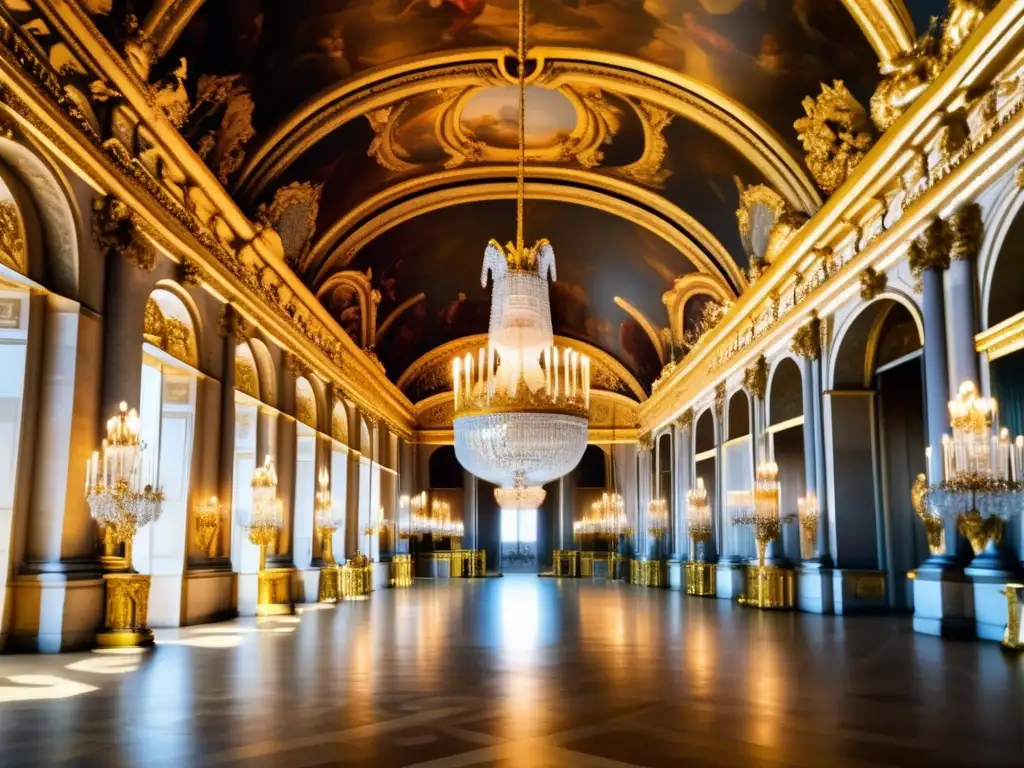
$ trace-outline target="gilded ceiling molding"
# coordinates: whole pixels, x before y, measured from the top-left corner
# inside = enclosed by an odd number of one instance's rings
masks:
[[[1019,165],[1024,155],[1024,65],[1019,53],[1024,42],[1024,4],[1000,3],[991,9],[949,63],[870,150],[826,204],[802,226],[779,256],[773,269],[739,297],[727,316],[682,360],[665,384],[640,407],[640,427],[655,430],[704,397],[713,383],[787,343],[811,311],[824,318],[858,293],[860,275],[870,266],[880,275],[906,257],[906,245],[936,216],[974,198],[990,184]],[[955,149],[942,141],[940,115],[956,115],[968,86],[978,99],[994,99],[993,110],[967,122],[965,139]],[[923,153],[924,163],[909,186],[905,177],[909,165],[919,162]]]
[[[450,369],[452,358],[469,353],[475,353],[487,344],[487,334],[475,334],[450,341],[431,350],[414,361],[401,375],[396,383],[400,390],[405,391],[422,382],[427,390],[450,386]],[[640,403],[647,398],[644,388],[622,363],[605,351],[588,343],[555,334],[554,345],[561,347],[569,347],[591,358],[592,391],[629,391]]]
[[[660,236],[679,250],[702,272],[712,275],[730,295],[740,292],[747,286],[746,276],[725,248],[703,225],[676,205],[643,187],[596,172],[552,166],[538,166],[529,170],[529,176],[537,180],[527,182],[527,198],[574,202],[625,218]],[[355,207],[337,221],[312,247],[300,271],[306,274],[315,269],[314,285],[327,278],[332,270],[347,267],[361,248],[388,229],[414,217],[449,205],[515,197],[514,166],[493,167],[472,166],[415,178],[392,185]],[[594,188],[555,184],[556,180]],[[508,176],[509,182],[494,181],[494,176]]]
[[[334,274],[321,286],[316,295],[318,300],[325,304],[330,292],[339,287],[348,287],[357,300],[360,322],[360,337],[357,341],[364,350],[373,346],[376,336],[376,328],[377,308],[381,299],[380,293],[371,286],[372,273],[369,269],[365,272],[354,270],[346,270]]]
[[[26,39],[29,33],[0,15],[0,78],[5,83],[0,98],[17,116],[20,129],[89,179],[90,185],[127,205],[136,216],[132,222],[159,250],[194,259],[209,275],[208,289],[231,301],[241,313],[259,323],[267,333],[302,356],[364,408],[382,414],[400,434],[411,435],[411,403],[398,392],[369,357],[358,348],[284,261],[280,239],[273,230],[254,226],[179,133],[152,102],[152,93],[134,68],[111,46],[79,5],[59,0],[38,0],[29,9],[37,15],[32,21],[48,32],[45,38]],[[111,119],[101,126],[88,97],[68,79],[80,76],[93,79]]]
[[[844,4],[862,30],[881,61],[885,62],[911,49],[915,43],[914,25],[905,4],[902,0],[842,0]]]
[[[664,346],[659,332],[647,317],[639,310],[632,305],[627,301],[619,296],[614,296],[614,301],[616,305],[622,309],[634,319],[641,327],[651,342],[657,354],[660,361],[664,364],[666,358]]]
[[[677,278],[672,289],[664,293],[662,299],[668,311],[673,338],[677,344],[684,344],[685,321],[684,312],[687,301],[695,296],[706,295],[717,302],[722,303],[735,300],[736,296],[724,288],[721,283],[707,274],[696,272]]]
[[[810,212],[820,205],[819,195],[798,158],[770,128],[738,102],[696,80],[669,69],[625,55],[573,47],[535,47],[529,53],[544,66],[530,78],[533,83],[555,89],[584,84],[643,104],[646,111],[658,108],[691,121],[712,132],[744,156],[794,208]],[[424,55],[358,75],[332,87],[302,105],[252,152],[237,181],[238,198],[251,202],[260,198],[301,154],[345,123],[427,92],[479,88],[483,85],[504,85],[514,82],[501,68],[508,49],[495,47]]]
[[[203,4],[205,0],[156,0],[143,22],[142,27],[143,33],[153,42],[154,63],[167,54],[198,10]]]

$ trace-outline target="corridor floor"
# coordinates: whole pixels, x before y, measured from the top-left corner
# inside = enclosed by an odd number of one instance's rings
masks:
[[[544,768],[559,766],[800,766],[811,768],[858,766],[1021,766],[1024,762],[1024,659],[1004,655],[995,644],[946,642],[913,634],[906,617],[835,617],[759,612],[722,601],[610,583],[511,577],[440,583],[419,580],[412,589],[375,592],[371,599],[261,622],[244,620],[159,633],[153,653],[0,657],[0,766],[375,766],[490,766]]]

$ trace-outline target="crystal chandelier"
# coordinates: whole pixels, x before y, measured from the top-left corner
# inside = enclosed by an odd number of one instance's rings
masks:
[[[668,518],[668,508],[666,500],[658,498],[651,500],[648,504],[648,531],[649,535],[657,539],[662,538],[666,535],[669,523]]]
[[[537,509],[542,505],[546,497],[546,492],[541,486],[520,486],[509,488],[496,488],[494,494],[497,502],[502,509]]]
[[[593,502],[590,511],[583,520],[574,522],[574,536],[594,536],[613,539],[630,533],[624,509],[623,497],[617,493],[610,493],[605,492],[600,499]]]
[[[526,248],[523,235],[523,212],[525,192],[525,73],[526,17],[525,0],[519,1],[517,54],[519,98],[516,241],[504,247],[492,239],[486,248],[480,280],[486,288],[489,272],[493,279],[488,342],[475,359],[471,354],[453,361],[455,451],[460,464],[473,474],[505,489],[539,487],[570,472],[578,463],[586,447],[590,388],[590,360],[573,349],[554,347],[547,275],[556,280],[554,252],[549,242],[543,239]]]
[[[249,541],[259,547],[259,571],[265,570],[267,549],[270,543],[275,542],[283,524],[283,505],[277,494],[278,481],[275,468],[270,456],[266,455],[263,467],[256,468],[251,479],[252,501],[247,520],[242,520],[242,525],[247,528]]]
[[[135,409],[128,410],[127,403],[121,401],[118,415],[107,421],[107,438],[101,443],[101,452],[94,452],[87,462],[85,492],[91,515],[101,527],[109,531],[114,544],[125,544],[125,561],[131,570],[131,545],[137,531],[160,517],[164,495],[161,489],[155,486],[155,478],[143,479],[142,457],[145,445],[140,438],[140,420]],[[156,462],[151,463],[150,475],[155,472]]]
[[[952,435],[943,435],[943,481],[931,486],[915,506],[935,507],[943,514],[957,519],[960,531],[970,542],[976,555],[999,542],[1006,518],[1024,505],[1024,484],[1020,481],[1024,468],[1024,437],[1019,436],[1012,442],[1007,428],[998,429],[995,422],[997,407],[995,399],[979,397],[974,384],[968,381],[961,384],[956,398],[948,403]]]
[[[747,525],[752,527],[757,547],[758,565],[763,568],[765,564],[765,558],[768,543],[779,536],[782,520],[780,516],[781,496],[781,488],[778,477],[778,466],[773,460],[759,462],[756,469],[754,487],[752,493],[736,492],[736,506],[745,506],[744,502],[738,500],[744,497],[749,505],[749,513],[733,518],[736,525]]]
[[[461,538],[464,534],[464,522],[451,520],[451,503],[437,499],[431,500],[428,506],[427,491],[422,491],[409,499],[410,513],[410,524],[401,526],[399,536],[406,538],[424,536],[429,536],[435,539],[446,538]]]
[[[687,531],[694,544],[700,544],[710,541],[712,534],[712,520],[707,491],[703,479],[698,477],[694,488],[687,492]]]

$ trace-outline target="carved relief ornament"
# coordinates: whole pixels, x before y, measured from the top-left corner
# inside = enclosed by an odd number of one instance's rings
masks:
[[[840,187],[855,167],[865,156],[873,141],[866,113],[863,107],[852,95],[841,80],[834,80],[832,87],[822,84],[822,93],[815,98],[805,97],[801,103],[806,115],[795,121],[794,125],[806,154],[805,159],[816,182],[823,191],[830,194]]]
[[[768,368],[767,360],[764,355],[760,355],[755,362],[745,369],[743,380],[744,385],[752,397],[759,400],[763,398],[767,390]]]
[[[797,329],[790,344],[791,351],[798,356],[810,360],[817,360],[820,354],[820,321],[814,316]]]

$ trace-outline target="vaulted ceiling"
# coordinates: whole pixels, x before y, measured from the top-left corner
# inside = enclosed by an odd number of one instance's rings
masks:
[[[393,382],[433,348],[487,330],[487,293],[479,287],[479,265],[488,239],[509,240],[514,235],[515,79],[509,71],[516,30],[515,0],[155,0],[133,7],[156,51],[154,78],[168,77],[184,57],[192,111],[182,130],[245,209],[277,226],[294,269],[361,345],[373,349]],[[555,332],[610,353],[647,390],[670,353],[661,329],[695,323],[703,299],[735,297],[745,289],[748,261],[735,218],[742,188],[766,184],[795,210],[812,213],[821,202],[798,148],[793,122],[803,114],[801,99],[838,78],[865,104],[878,80],[878,58],[946,7],[941,0],[912,2],[913,19],[899,0],[529,0],[528,173],[527,238],[547,237],[555,247],[559,279],[551,291]]]

